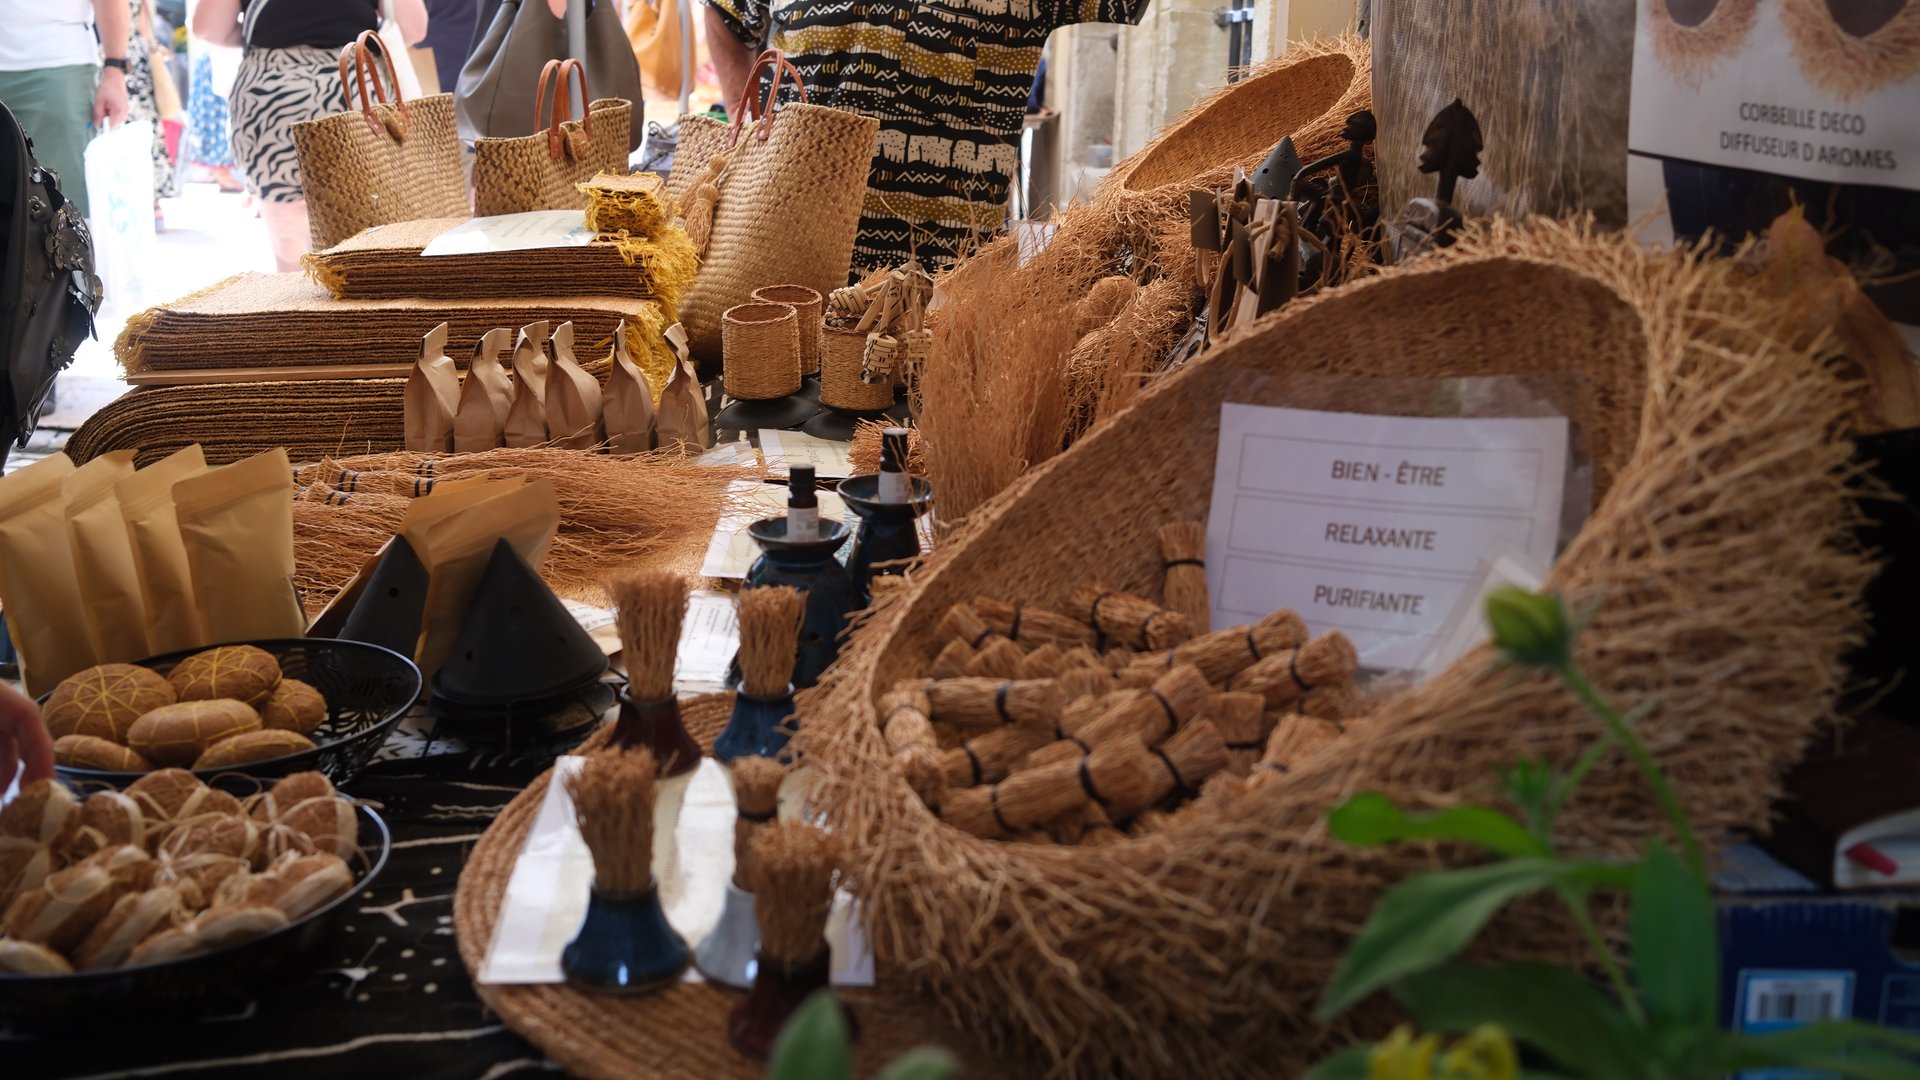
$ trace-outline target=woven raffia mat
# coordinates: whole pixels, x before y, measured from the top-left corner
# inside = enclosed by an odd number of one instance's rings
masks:
[[[575,1075],[603,1080],[711,1080],[763,1077],[766,1067],[741,1055],[726,1040],[726,1020],[742,993],[706,983],[680,985],[653,995],[626,997],[582,993],[564,985],[494,986],[475,983],[481,998],[510,1027]],[[461,956],[470,974],[477,975],[491,942],[508,880],[550,782],[544,773],[503,810],[473,849],[462,871],[455,898],[455,924]],[[868,1076],[878,1065],[918,1045],[937,1044],[960,1053],[964,1043],[922,999],[915,999],[884,979],[879,989],[842,991],[843,999],[856,1010],[860,1031],[855,1047],[858,1073]],[[708,753],[731,712],[731,694],[715,694],[682,702],[682,720]],[[1011,1076],[1019,1074],[975,1060],[968,1076]],[[604,743],[609,727],[596,734],[579,752],[588,753]]]
[[[1860,624],[1858,598],[1871,564],[1852,546],[1847,384],[1757,302],[1729,261],[1648,253],[1589,224],[1485,225],[1446,253],[1307,300],[1257,322],[1147,390],[1130,410],[1019,480],[960,525],[842,653],[827,691],[802,706],[796,748],[822,772],[813,800],[860,854],[855,890],[867,905],[880,959],[905,962],[951,1013],[1070,1075],[1287,1076],[1352,1038],[1382,1034],[1390,1015],[1367,1007],[1332,1030],[1309,1019],[1342,954],[1388,884],[1465,854],[1408,846],[1359,852],[1326,837],[1326,813],[1353,791],[1376,790],[1417,811],[1498,798],[1497,768],[1528,757],[1567,767],[1600,731],[1591,714],[1551,680],[1494,670],[1484,646],[1411,691],[1375,702],[1341,737],[1219,813],[1104,848],[1054,848],[980,841],[936,822],[897,772],[876,726],[877,697],[898,679],[925,676],[938,642],[934,627],[953,603],[984,594],[1063,609],[1086,580],[1157,596],[1162,572],[1158,526],[1207,515],[1222,401],[1281,405],[1289,372],[1432,378],[1562,370],[1585,377],[1595,392],[1596,508],[1553,567],[1548,584],[1598,611],[1577,642],[1578,662],[1602,692],[1624,707],[1653,706],[1638,728],[1703,837],[1713,844],[1765,825],[1782,776],[1829,714]],[[1632,855],[1665,821],[1636,772],[1617,755],[1605,758],[1561,817],[1559,841],[1567,853]],[[1497,921],[1482,956],[1574,961],[1581,935],[1549,906]]]
[[[404,446],[403,401],[404,379],[247,383],[137,388],[106,404],[70,437],[65,451],[78,463],[114,450],[137,450],[136,464],[142,467],[192,443],[202,444],[209,464],[226,464],[277,447],[285,447],[294,462],[346,454],[394,451]]]
[[[247,273],[132,316],[114,344],[116,356],[128,372],[338,364],[411,363],[419,358],[421,338],[439,322],[449,323],[447,354],[464,367],[484,333],[498,327],[518,327],[544,318],[553,324],[573,320],[582,354],[610,347],[613,331],[620,321],[663,328],[659,304],[642,299],[602,296],[518,296],[504,300],[340,300],[304,274]]]

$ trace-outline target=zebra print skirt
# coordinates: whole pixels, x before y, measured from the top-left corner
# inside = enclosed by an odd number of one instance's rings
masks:
[[[249,47],[244,53],[229,101],[232,114],[232,144],[236,159],[244,171],[247,187],[254,197],[265,202],[290,203],[305,199],[292,132],[293,124],[345,111],[346,103],[335,52],[309,45],[274,48]]]

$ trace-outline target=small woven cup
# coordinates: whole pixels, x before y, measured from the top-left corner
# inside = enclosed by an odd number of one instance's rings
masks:
[[[867,339],[866,332],[826,327],[823,334],[820,401],[827,407],[851,411],[873,412],[883,410],[894,403],[894,389],[891,379],[875,386],[861,379],[862,361]]]
[[[801,387],[799,315],[791,304],[754,302],[730,307],[722,317],[723,378],[725,393],[738,400],[764,400],[795,394]]]
[[[751,298],[755,301],[790,305],[797,311],[799,321],[800,357],[802,375],[817,374],[821,370],[822,322],[824,311],[824,299],[820,293],[808,286],[789,284],[763,286],[753,291]]]

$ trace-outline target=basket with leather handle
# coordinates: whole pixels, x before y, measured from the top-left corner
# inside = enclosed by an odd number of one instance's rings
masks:
[[[439,94],[406,101],[401,94],[388,51],[373,31],[366,31],[341,51],[340,72],[350,106],[348,111],[293,125],[295,147],[306,188],[313,247],[330,247],[371,226],[431,217],[466,216],[469,208],[450,94]]]
[[[706,117],[684,116],[675,172],[668,186],[703,260],[679,312],[694,355],[709,366],[721,356],[721,315],[767,284],[802,284],[824,295],[845,284],[879,125],[877,119],[808,103],[798,72],[777,49],[761,55],[748,75],[730,124]],[[799,90],[798,100],[774,109],[783,77],[790,75]],[[766,99],[756,100],[762,70],[774,70]]]
[[[476,215],[486,216],[546,209],[585,209],[587,196],[576,186],[601,172],[625,173],[633,103],[620,98],[593,99],[580,119],[571,119],[570,79],[578,82],[582,100],[588,95],[585,67],[579,60],[549,60],[539,76],[535,99],[536,128],[532,134],[509,138],[481,138],[476,141],[473,174]]]

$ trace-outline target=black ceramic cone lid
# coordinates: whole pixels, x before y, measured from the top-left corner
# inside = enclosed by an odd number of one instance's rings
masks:
[[[496,544],[449,661],[432,677],[432,694],[465,705],[507,705],[538,700],[583,687],[598,678],[608,667],[606,655],[535,572],[504,539]]]
[[[359,597],[334,637],[383,646],[410,658],[415,655],[421,628],[429,580],[429,575],[409,543],[397,535],[390,543],[367,580]]]

